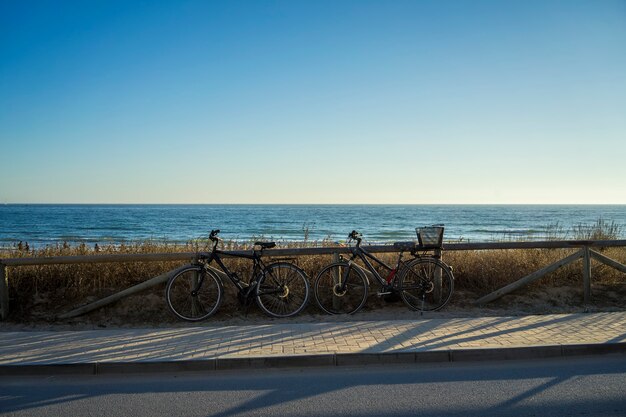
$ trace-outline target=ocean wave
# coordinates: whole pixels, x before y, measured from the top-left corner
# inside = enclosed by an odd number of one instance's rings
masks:
[[[328,239],[345,240],[348,233],[354,229],[361,231],[368,242],[388,242],[415,239],[415,226],[445,223],[445,240],[481,241],[502,239],[508,237],[544,236],[550,228],[544,225],[558,223],[566,231],[579,224],[592,224],[599,218],[614,222],[626,232],[626,206],[459,206],[309,205],[294,206],[258,205],[202,205],[198,206],[138,205],[129,206],[99,205],[56,206],[52,205],[9,205],[0,208],[0,242],[10,245],[22,241],[42,245],[64,242],[105,243],[109,244],[150,240],[181,243],[207,237],[210,229],[220,228],[223,238],[246,242],[257,236],[286,241],[304,241],[306,228],[309,241]]]

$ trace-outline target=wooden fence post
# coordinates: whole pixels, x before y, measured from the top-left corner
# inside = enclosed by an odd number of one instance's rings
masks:
[[[0,318],[3,320],[7,320],[9,313],[9,304],[8,281],[8,273],[7,266],[0,263],[0,310],[1,308]]]
[[[591,295],[591,268],[590,249],[588,245],[583,248],[584,253],[583,260],[583,281],[584,299],[584,303],[586,304],[590,303]]]

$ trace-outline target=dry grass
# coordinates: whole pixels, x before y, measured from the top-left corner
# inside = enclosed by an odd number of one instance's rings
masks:
[[[180,266],[186,262],[135,262],[128,263],[79,264],[21,267],[9,268],[9,285],[11,304],[11,321],[18,322],[54,320],[55,315],[122,290]],[[469,300],[488,293],[569,255],[573,249],[530,249],[526,250],[452,251],[444,253],[444,260],[454,268],[455,280],[455,295],[452,308],[464,308],[470,305]],[[99,247],[57,245],[35,250],[13,249],[0,252],[0,258],[66,256],[78,255],[183,252],[207,251],[207,242],[197,241],[182,245],[149,242]],[[564,304],[571,301],[563,300],[566,288],[582,288],[581,262],[577,261],[539,280],[510,297],[525,295],[542,299],[550,305],[555,298]],[[119,304],[124,306],[126,319],[153,322],[171,322],[172,318],[168,315],[163,296],[163,286],[158,286]],[[611,293],[612,284],[622,287],[626,280],[624,274],[604,265],[593,262],[593,283]],[[293,260],[313,278],[320,269],[331,261],[330,256],[302,256]],[[238,309],[232,284],[226,283],[226,302],[219,313],[227,315]],[[250,276],[251,262],[240,259],[228,259],[227,266],[244,277]],[[626,248],[607,248],[601,250],[605,255],[622,263],[626,263]],[[283,243],[280,247],[331,246],[330,242]],[[104,309],[90,315],[101,321],[107,314],[120,315],[119,310]],[[249,245],[227,241],[223,248],[229,250],[249,248]],[[587,236],[602,239],[618,237],[602,235],[587,229],[581,230]],[[380,255],[387,263],[395,264],[396,254]],[[375,308],[383,303],[373,300],[368,305]],[[626,307],[621,296],[617,300],[618,307]],[[609,224],[611,230],[615,232],[615,226]]]
[[[445,261],[454,267],[457,288],[468,290],[479,293],[488,293],[572,254],[575,250],[559,249],[529,249],[525,250],[502,250],[446,252]],[[579,284],[582,280],[582,268],[580,260],[559,269],[535,282],[529,287],[555,287],[575,284]],[[598,263],[593,263],[593,271],[594,283],[609,284],[626,281],[626,277],[617,270]],[[606,255],[623,263],[626,259],[626,248],[607,248],[601,252]]]

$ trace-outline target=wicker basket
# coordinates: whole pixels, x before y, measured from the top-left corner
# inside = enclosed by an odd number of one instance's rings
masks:
[[[432,226],[426,227],[416,228],[416,231],[420,247],[427,249],[428,248],[441,248],[443,239],[444,228],[442,224],[441,226]]]

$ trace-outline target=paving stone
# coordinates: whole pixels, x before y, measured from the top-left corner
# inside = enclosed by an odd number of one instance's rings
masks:
[[[22,332],[0,331],[0,366],[39,364],[64,364],[98,362],[138,362],[147,360],[178,361],[189,359],[211,359],[232,355],[239,357],[262,355],[270,357],[292,354],[366,352],[371,353],[438,350],[503,346],[576,345],[583,343],[604,344],[611,342],[626,341],[626,312],[489,318],[425,319],[398,321],[299,324],[291,323],[271,324],[260,326],[214,326],[171,329],[108,329],[89,331],[34,331]],[[575,354],[595,351],[582,347],[570,350]],[[465,357],[477,357],[474,352]]]

